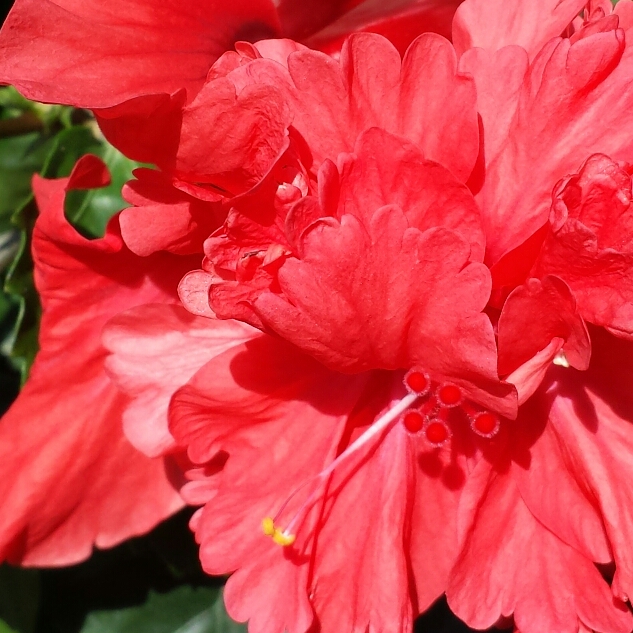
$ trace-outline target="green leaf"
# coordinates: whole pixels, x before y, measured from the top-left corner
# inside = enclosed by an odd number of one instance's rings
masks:
[[[151,591],[145,604],[139,607],[109,611],[99,611],[89,614],[80,633],[244,633],[246,629],[244,625],[231,621],[224,608],[220,589],[207,587],[195,588],[188,586],[182,586],[168,593],[162,594]]]
[[[12,229],[11,218],[15,211],[23,207],[29,200],[31,196],[31,180],[34,173],[40,169],[51,147],[50,141],[43,140],[39,133],[30,133],[15,137],[0,139],[0,193],[0,233]]]
[[[78,159],[86,153],[99,153],[101,146],[100,141],[96,139],[89,127],[81,125],[68,128],[56,134],[52,139],[50,149],[40,169],[40,174],[46,178],[58,178],[68,176]]]
[[[35,570],[22,569],[3,565],[0,568],[0,633],[4,633],[9,631],[19,633],[32,633],[35,629],[40,590],[39,573]]]
[[[35,103],[22,96],[13,86],[8,86],[0,88],[0,107],[20,111],[30,111],[34,109]]]

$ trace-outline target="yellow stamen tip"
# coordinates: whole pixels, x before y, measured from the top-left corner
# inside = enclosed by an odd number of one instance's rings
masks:
[[[286,534],[278,529],[275,529],[275,533],[272,536],[274,542],[279,545],[284,547],[289,546],[293,544],[296,538],[296,536],[292,534]]]
[[[265,517],[262,522],[262,529],[265,535],[269,536],[274,538],[274,535],[277,530],[275,528],[273,519],[269,517]]]
[[[262,529],[265,535],[270,536],[277,545],[284,546],[288,546],[294,543],[296,536],[292,534],[287,534],[281,530],[275,527],[273,519],[269,517],[265,517],[262,522]]]

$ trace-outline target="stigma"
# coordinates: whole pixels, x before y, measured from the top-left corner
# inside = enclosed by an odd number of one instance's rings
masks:
[[[415,408],[410,408],[403,412],[401,419],[402,424],[409,433],[415,435],[421,434],[431,446],[442,447],[451,440],[454,427],[466,422],[472,432],[483,438],[493,438],[500,430],[500,419],[497,414],[479,407],[466,399],[462,390],[459,386],[450,382],[433,381],[426,371],[414,367],[404,376],[404,385],[409,393],[416,396]]]

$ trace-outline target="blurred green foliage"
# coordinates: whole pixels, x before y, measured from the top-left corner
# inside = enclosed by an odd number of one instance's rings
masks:
[[[121,610],[99,611],[89,614],[80,633],[244,633],[245,627],[231,620],[223,607],[221,589],[212,587],[203,587],[195,588],[185,585],[165,594],[150,592],[147,601],[141,606]]]
[[[3,564],[0,568],[0,617],[0,633],[12,632],[17,633],[33,633],[35,629],[40,588],[39,577],[39,572],[35,570],[27,570],[14,568]]]

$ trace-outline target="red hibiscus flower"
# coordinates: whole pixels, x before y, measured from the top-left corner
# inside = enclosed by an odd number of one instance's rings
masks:
[[[228,611],[254,631],[362,630],[409,630],[413,618],[444,592],[453,610],[471,626],[484,629],[511,615],[519,631],[630,631],[633,621],[626,603],[633,591],[630,529],[633,501],[624,482],[630,470],[630,283],[631,142],[626,134],[633,98],[629,85],[632,51],[626,44],[633,4],[592,4],[577,18],[584,2],[514,4],[467,0],[455,16],[454,47],[435,35],[416,39],[402,61],[386,39],[355,35],[343,47],[339,61],[297,46],[264,42],[221,59],[184,118],[212,127],[221,118],[214,106],[227,80],[253,101],[227,116],[248,112],[236,134],[239,157],[182,137],[172,164],[179,186],[200,197],[233,195],[227,222],[206,241],[203,270],[188,274],[181,284],[181,300],[212,329],[243,320],[256,328],[204,365],[170,401],[170,431],[195,465],[182,492],[190,503],[204,505],[192,522],[208,573],[233,573],[225,589]],[[132,381],[155,356],[152,341],[177,328],[177,315],[152,313],[153,334],[147,335],[147,308],[111,320],[105,338],[116,362],[126,361],[125,342],[142,341],[119,381]]]
[[[193,315],[163,297],[139,297],[107,314],[98,375],[106,365],[129,402],[125,433],[149,455],[186,448],[192,467],[182,495],[200,508],[192,523],[208,573],[232,573],[225,594],[230,613],[259,631],[410,630],[412,619],[445,592],[452,609],[471,626],[485,628],[510,616],[522,633],[546,630],[627,632],[633,623],[627,603],[633,589],[633,560],[629,546],[633,501],[625,483],[631,468],[630,269],[631,144],[627,134],[633,96],[630,89],[632,5],[567,0],[512,4],[495,0],[466,0],[455,17],[453,42],[429,34],[416,40],[401,61],[397,49],[380,36],[358,35],[346,41],[338,60],[285,40],[243,45],[218,60],[195,95],[173,118],[169,107],[137,132],[163,172],[145,173],[127,193],[137,206],[120,217],[124,243],[135,244],[128,257],[184,257],[227,207],[227,221],[205,241],[203,270],[185,275],[179,296]],[[139,219],[158,212],[166,219],[154,236]],[[164,138],[148,133],[158,120],[170,125]],[[114,137],[123,129],[104,115],[101,124]]]
[[[246,326],[228,324],[224,332],[195,327],[196,319],[174,308],[179,324],[162,349],[163,361],[173,355],[171,366],[156,365],[135,382],[125,381],[126,396],[119,392],[108,377],[101,337],[102,327],[111,317],[133,306],[155,302],[165,306],[177,302],[176,287],[181,275],[198,265],[203,241],[227,216],[217,195],[212,202],[200,201],[175,188],[170,176],[142,168],[123,192],[134,208],[121,212],[102,240],[86,241],[64,220],[63,199],[68,189],[102,186],[105,175],[97,162],[87,159],[79,164],[69,179],[53,182],[36,179],[35,192],[41,211],[33,239],[37,287],[42,296],[41,351],[23,393],[3,420],[0,438],[7,477],[3,477],[3,520],[0,525],[0,558],[29,565],[71,564],[88,556],[94,544],[104,548],[145,531],[183,505],[176,492],[182,473],[171,453],[179,455],[167,426],[166,408],[173,391],[230,341],[243,340]],[[253,40],[283,32],[317,37],[333,51],[347,29],[388,30],[403,48],[422,29],[448,33],[457,2],[406,2],[387,11],[370,3],[318,3],[319,15],[308,25],[307,3],[285,2],[277,7],[267,0],[224,4],[213,1],[187,5],[141,1],[126,5],[18,0],[0,34],[0,81],[14,84],[30,98],[98,109],[103,128],[122,148],[141,146],[128,152],[160,165],[169,164],[172,142],[178,142],[182,105],[195,98],[215,60],[238,39]],[[189,374],[178,359],[188,340],[191,348]],[[147,117],[168,129],[137,125]],[[125,362],[111,361],[117,373],[125,373]],[[412,30],[398,33],[398,24],[406,19]],[[139,431],[133,420],[143,418],[150,424]],[[321,31],[330,24],[331,35]]]

